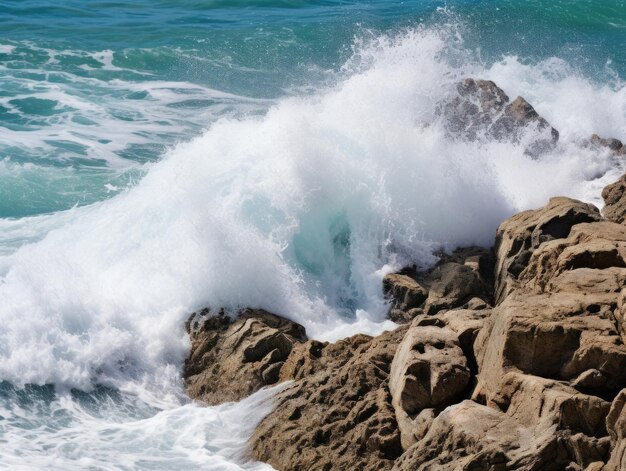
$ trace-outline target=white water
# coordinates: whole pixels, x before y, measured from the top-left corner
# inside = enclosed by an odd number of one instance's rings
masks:
[[[599,203],[599,190],[623,172],[611,154],[579,145],[592,133],[626,137],[626,92],[623,84],[595,85],[555,59],[530,66],[510,57],[487,68],[456,47],[452,37],[426,30],[415,30],[394,38],[384,37],[358,45],[336,85],[306,96],[281,99],[265,116],[217,121],[203,136],[173,149],[134,187],[105,202],[32,222],[2,223],[14,229],[12,240],[32,241],[15,250],[11,244],[0,257],[0,378],[16,385],[53,383],[59,387],[89,390],[96,383],[130,391],[152,406],[154,394],[171,397],[161,413],[126,427],[77,423],[76,437],[89,428],[86,443],[99,443],[104,433],[115,437],[102,448],[115,452],[126,443],[142,450],[144,440],[151,440],[174,460],[179,455],[162,425],[173,419],[184,437],[206,430],[222,409],[199,409],[181,405],[179,368],[189,346],[182,326],[187,314],[202,306],[261,307],[301,322],[312,337],[331,339],[361,331],[373,333],[393,326],[385,320],[386,307],[381,295],[381,276],[407,263],[432,264],[432,249],[472,244],[491,245],[497,223],[519,210],[543,205],[551,195],[567,195]],[[467,76],[493,79],[512,97],[523,94],[561,133],[561,143],[552,153],[533,161],[521,146],[492,142],[465,142],[448,140],[434,114],[435,105],[453,91],[455,82]],[[94,449],[56,447],[64,433],[37,436],[48,442],[27,447],[22,458],[36,467],[78,468]],[[192,445],[212,458],[220,447],[210,440]],[[137,440],[125,441],[126,433],[137,433]],[[58,452],[51,458],[46,450],[51,445]],[[244,415],[245,404],[231,409]]]

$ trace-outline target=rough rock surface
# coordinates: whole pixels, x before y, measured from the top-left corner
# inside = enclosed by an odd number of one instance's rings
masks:
[[[518,97],[511,102],[505,92],[493,82],[468,78],[457,85],[457,96],[440,105],[440,112],[445,119],[448,132],[454,136],[461,136],[467,139],[474,140],[482,136],[503,141],[519,142],[523,141],[529,154],[536,155],[543,153],[553,148],[559,137],[559,133],[543,118],[534,109],[524,98]]]
[[[457,250],[451,254],[440,254],[440,261],[431,269],[423,271],[414,267],[406,268],[400,272],[386,275],[383,280],[383,291],[391,302],[389,317],[399,323],[407,322],[422,313],[435,314],[440,311],[459,307],[474,308],[485,308],[491,303],[492,291],[493,254],[489,249],[471,247]]]
[[[187,328],[192,344],[190,354],[185,365],[183,374],[190,396],[210,404],[241,400],[264,386],[273,384],[278,381],[281,368],[295,345],[306,340],[304,328],[300,325],[262,310],[246,309],[238,314],[235,320],[221,310],[216,316],[206,310],[192,316],[188,321]]]
[[[424,409],[440,409],[448,405],[465,391],[470,379],[470,372],[456,333],[450,329],[433,326],[421,326],[417,324],[410,327],[400,344],[392,362],[389,386],[401,436],[402,447],[405,449],[412,445],[419,437],[420,419],[415,427],[414,421]],[[414,428],[418,429],[416,434]]]
[[[269,463],[278,470],[314,470],[348,469],[371,470],[390,469],[401,452],[400,437],[388,387],[390,366],[396,349],[406,331],[406,327],[391,332],[387,332],[375,338],[359,335],[331,344],[322,344],[311,359],[308,344],[294,355],[294,363],[305,365],[310,362],[306,376],[295,381],[277,396],[275,410],[260,423],[251,440],[253,458]],[[297,366],[292,369],[296,377],[301,375]]]
[[[614,400],[606,420],[608,432],[610,436],[612,452],[610,458],[603,471],[621,471],[626,469],[626,388],[620,392],[620,393]]]
[[[222,313],[210,318],[205,312],[192,318],[188,326],[193,348],[184,370],[190,394],[212,404],[241,398],[270,383],[291,381],[276,397],[276,408],[260,423],[250,441],[250,458],[270,463],[278,470],[341,470],[604,471],[626,471],[626,226],[603,218],[596,207],[566,198],[553,198],[545,207],[521,213],[502,223],[497,232],[494,251],[470,248],[443,255],[436,266],[426,271],[411,267],[383,278],[383,290],[390,302],[390,315],[406,324],[373,338],[361,334],[333,343],[307,340],[302,326],[260,310],[244,310],[234,320]],[[614,200],[615,211],[626,211],[621,195]]]
[[[622,224],[626,221],[626,174],[617,181],[605,187],[602,192],[602,196],[605,204],[602,213],[605,218],[614,222]]]

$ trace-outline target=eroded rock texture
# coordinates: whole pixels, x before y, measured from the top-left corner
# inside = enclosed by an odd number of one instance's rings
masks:
[[[306,340],[305,331],[301,325],[262,310],[254,309],[246,309],[238,314],[235,320],[222,311],[214,315],[207,310],[194,315],[189,319],[187,327],[192,343],[190,354],[186,362],[183,373],[190,396],[212,405],[230,401],[236,401],[246,397],[264,386],[273,384],[278,381],[281,368],[295,346]]]
[[[389,317],[396,322],[405,323],[423,313],[433,315],[438,312],[461,307],[476,309],[486,308],[492,301],[493,255],[491,250],[477,247],[456,250],[453,254],[440,254],[441,258],[434,268],[422,272],[414,267],[404,269],[399,273],[386,275],[383,280],[383,291],[390,301],[391,306]]]
[[[383,278],[383,290],[390,302],[390,317],[404,324],[375,338],[359,335],[331,344],[307,340],[302,326],[260,310],[243,310],[234,320],[224,314],[194,316],[188,324],[193,348],[184,370],[191,395],[212,404],[242,398],[261,387],[281,381],[292,381],[276,397],[276,408],[258,426],[250,442],[250,456],[282,470],[349,470],[622,471],[626,470],[626,229],[613,214],[626,214],[626,204],[619,193],[603,211],[604,219],[596,207],[567,198],[553,198],[545,207],[516,215],[500,225],[493,250],[469,248],[442,255],[438,264],[422,272],[414,266]],[[489,100],[506,103],[496,92]]]

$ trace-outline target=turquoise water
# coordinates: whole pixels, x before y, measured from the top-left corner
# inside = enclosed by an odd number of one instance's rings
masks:
[[[626,6],[624,1],[302,1],[136,0],[130,1],[0,0],[0,467],[13,470],[270,469],[261,463],[246,463],[242,453],[255,425],[271,407],[271,391],[264,391],[240,403],[206,408],[188,402],[179,374],[189,345],[182,326],[191,311],[208,306],[261,307],[303,323],[311,337],[330,341],[359,332],[374,334],[391,327],[381,289],[382,275],[410,263],[428,267],[436,250],[471,244],[490,246],[498,223],[518,211],[541,205],[557,193],[600,204],[600,189],[624,172],[624,161],[585,143],[592,133],[626,139]],[[526,154],[524,144],[450,138],[436,109],[454,94],[456,82],[468,76],[494,80],[512,97],[524,95],[561,133],[557,148],[535,160]]]
[[[0,217],[17,217],[51,212],[108,198],[134,182],[145,170],[144,163],[157,161],[166,149],[201,132],[219,117],[264,111],[272,100],[333,79],[351,54],[355,38],[408,28],[424,23],[445,24],[454,21],[462,24],[465,45],[488,63],[512,54],[532,62],[557,55],[594,80],[605,81],[626,75],[626,9],[624,1],[411,1],[396,2],[380,1],[146,1],[105,2],[18,0],[0,2],[0,125],[4,131],[0,144]]]

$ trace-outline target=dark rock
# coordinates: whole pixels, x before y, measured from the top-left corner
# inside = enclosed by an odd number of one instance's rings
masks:
[[[526,146],[526,152],[532,155],[538,155],[554,149],[560,134],[545,119],[541,117],[529,103],[521,97],[517,97],[513,102],[509,102],[509,98],[494,82],[483,80],[476,80],[468,78],[457,85],[457,95],[439,106],[439,112],[444,117],[447,130],[453,136],[459,136],[472,141],[484,137],[502,141],[519,143],[523,141]]]
[[[383,281],[383,289],[391,304],[389,318],[400,323],[408,322],[422,313],[435,314],[440,311],[456,308],[473,306],[477,309],[485,309],[491,301],[492,287],[493,256],[491,250],[475,247],[457,249],[451,254],[440,253],[440,260],[432,269],[423,271],[412,268],[406,268],[399,273],[386,275]]]
[[[590,143],[598,147],[602,147],[607,148],[613,151],[615,155],[626,155],[626,148],[620,140],[613,138],[602,138],[596,134],[593,134],[590,139]]]

